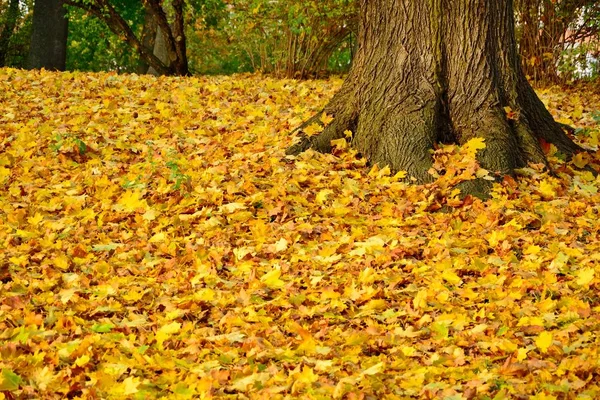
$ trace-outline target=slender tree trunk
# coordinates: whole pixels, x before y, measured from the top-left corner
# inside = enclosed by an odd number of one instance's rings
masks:
[[[68,21],[66,17],[66,11],[63,0],[36,0],[34,5],[33,22],[33,27],[28,65],[31,69],[42,68],[53,70],[64,71],[66,62],[67,37],[68,33]]]
[[[296,154],[309,148],[326,152],[331,150],[331,140],[342,138],[347,129],[354,131],[352,145],[372,163],[389,166],[396,171],[403,170],[420,182],[430,182],[432,178],[428,171],[432,165],[431,151],[437,142],[453,142],[461,144],[476,136],[486,139],[486,148],[477,155],[483,167],[500,177],[531,162],[547,164],[540,141],[553,143],[568,156],[581,149],[571,141],[554,121],[527,81],[522,71],[516,46],[512,0],[360,0],[359,48],[347,80],[323,111],[335,117],[319,136],[304,137],[288,150],[288,154]],[[483,197],[489,188],[487,181],[479,180],[465,186],[464,191]],[[319,121],[319,115],[303,124],[300,129]],[[510,107],[514,112],[509,119],[504,107]]]
[[[6,16],[6,21],[0,33],[0,67],[5,66],[10,40],[13,34],[19,15],[19,0],[10,0],[9,7]]]

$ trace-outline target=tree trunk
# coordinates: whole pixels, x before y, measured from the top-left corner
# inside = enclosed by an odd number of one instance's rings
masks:
[[[156,30],[156,35],[153,48],[154,48],[153,53],[156,57],[162,61],[165,65],[169,65],[169,60],[166,43],[163,32],[161,30],[158,26]],[[147,72],[147,73],[152,75],[159,76],[159,72],[152,67],[150,67]]]
[[[66,57],[68,25],[63,0],[36,0],[34,6],[33,23],[30,52],[28,64],[30,69],[44,68],[50,70],[65,71]]]
[[[152,14],[145,10],[144,11],[144,24],[142,30],[142,34],[140,40],[142,46],[147,49],[152,49],[155,47],[156,39],[157,27],[158,29],[157,23]],[[140,58],[137,70],[137,74],[147,74],[149,70],[149,65],[144,58]],[[164,62],[166,60],[160,60]]]
[[[19,0],[10,0],[9,7],[6,16],[6,20],[1,32],[0,33],[0,67],[5,66],[10,40],[13,34],[19,15]]]
[[[428,171],[432,165],[431,151],[438,142],[453,142],[462,144],[474,137],[483,137],[487,147],[478,154],[480,164],[498,177],[508,174],[530,162],[547,164],[541,145],[542,141],[554,143],[560,151],[569,156],[580,150],[554,121],[527,81],[522,71],[516,46],[512,0],[360,0],[359,48],[348,77],[340,90],[323,111],[335,118],[318,136],[305,137],[288,149],[288,154],[296,154],[309,148],[324,152],[331,151],[331,140],[342,138],[346,129],[354,132],[352,145],[373,164],[387,165],[396,171],[402,170],[422,183],[433,181]],[[483,197],[491,184],[479,179],[465,186],[465,191]],[[301,125],[300,130],[320,120],[318,115]],[[510,107],[514,112],[508,117],[504,107]]]

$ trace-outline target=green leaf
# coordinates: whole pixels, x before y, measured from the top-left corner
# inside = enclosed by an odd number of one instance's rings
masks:
[[[10,369],[2,369],[0,377],[0,391],[13,391],[18,389],[22,381],[22,379]]]
[[[93,331],[97,333],[106,333],[111,332],[111,331],[114,327],[114,325],[109,323],[105,323],[107,324],[96,324],[91,328],[92,330]]]

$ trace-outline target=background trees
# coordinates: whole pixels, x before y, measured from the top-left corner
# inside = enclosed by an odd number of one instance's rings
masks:
[[[153,71],[162,74],[222,74],[259,71],[283,77],[304,78],[347,72],[355,52],[356,38],[356,0],[182,0],[160,3],[156,0],[68,0],[69,33],[66,68],[93,71],[107,70],[144,73]],[[600,51],[600,3],[592,0],[516,0],[517,35],[524,67],[530,80],[543,84],[594,76],[598,76],[598,58]],[[25,67],[31,36],[33,0],[0,0],[0,56],[7,66]]]
[[[0,67],[5,66],[11,66],[24,67],[27,59],[31,37],[31,10],[33,6],[32,0],[0,0]]]
[[[10,0],[3,19],[3,25],[0,31],[0,67],[5,65],[8,48],[9,44],[17,23],[20,11],[19,6],[19,0]]]
[[[160,0],[148,0],[138,1],[132,0],[117,2],[112,2],[108,0],[66,0],[65,3],[74,7],[80,8],[104,22],[109,29],[136,51],[139,58],[159,74],[170,75],[189,75],[187,57],[184,16],[185,0],[172,0],[167,8]],[[156,27],[154,31],[160,31],[168,57],[162,60],[155,55],[153,47],[146,47],[149,42],[142,40],[141,34],[136,32],[135,25],[126,19],[127,12],[132,12],[136,15],[147,15],[144,19],[147,24]]]
[[[516,12],[518,17],[520,38],[519,42],[524,70],[530,79],[542,83],[553,83],[573,77],[578,73],[588,70],[588,74],[597,73],[597,60],[593,62],[587,55],[600,52],[598,36],[600,24],[600,3],[593,0],[517,0],[516,5]]]

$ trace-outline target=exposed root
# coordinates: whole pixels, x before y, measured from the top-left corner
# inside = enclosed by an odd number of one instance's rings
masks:
[[[574,134],[576,133],[576,128],[573,127],[567,124],[566,124],[558,122],[556,123],[566,132],[573,135]]]
[[[486,200],[490,198],[490,192],[493,185],[494,181],[485,180],[485,179],[478,178],[473,180],[465,181],[461,182],[455,187],[461,191],[461,197],[463,198],[469,195],[476,197],[482,200]]]

